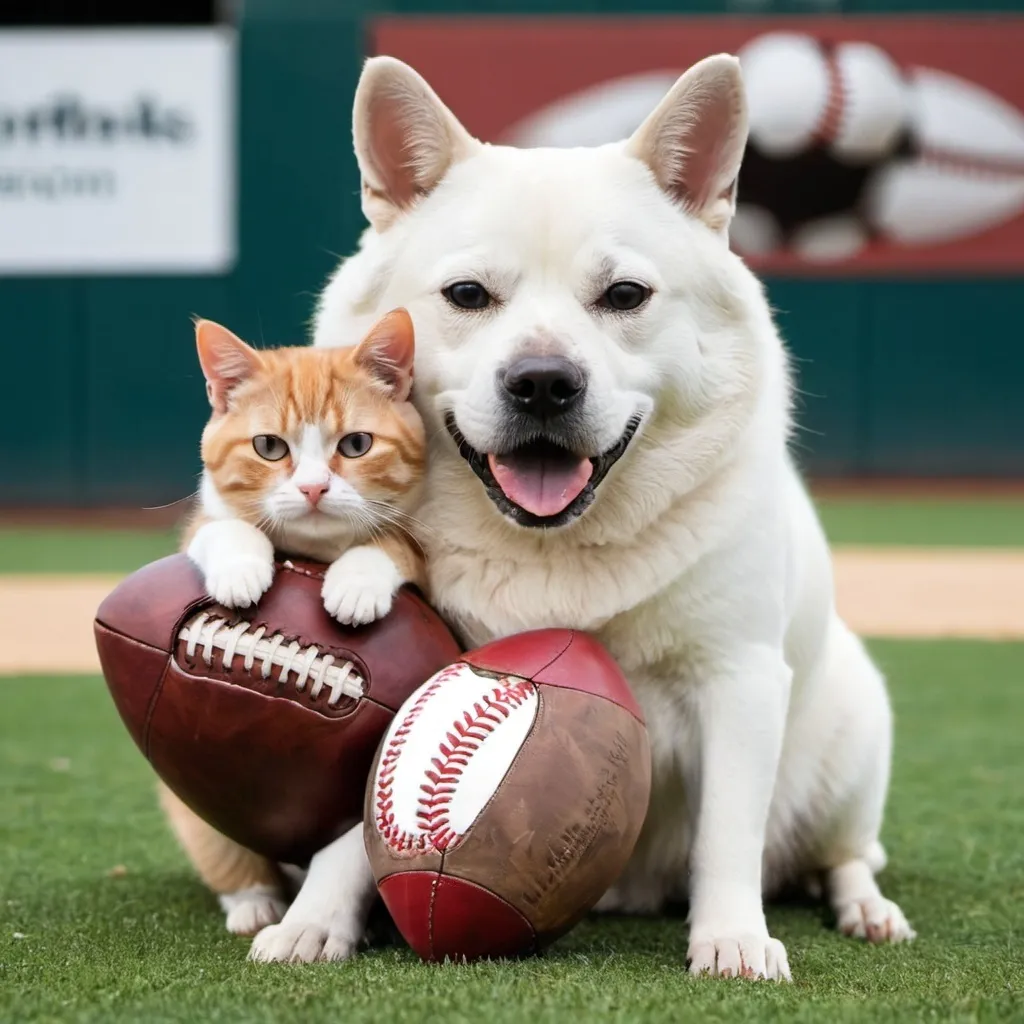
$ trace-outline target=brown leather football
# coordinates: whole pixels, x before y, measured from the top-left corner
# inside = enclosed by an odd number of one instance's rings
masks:
[[[517,956],[537,951],[573,927],[617,879],[633,850],[647,811],[651,778],[650,753],[642,713],[615,661],[595,639],[581,632],[553,628],[509,637],[473,651],[425,683],[399,710],[383,740],[367,792],[363,838],[384,903],[408,943],[425,960]]]
[[[118,711],[139,748],[169,787],[206,821],[245,846],[278,861],[301,864],[360,819],[366,784],[375,751],[396,710],[427,678],[459,656],[460,647],[437,614],[412,589],[402,589],[390,614],[374,624],[356,628],[342,626],[327,613],[321,600],[324,566],[279,560],[274,582],[255,609],[228,611],[208,597],[199,571],[184,553],[153,562],[122,581],[99,608],[94,629],[102,668]]]

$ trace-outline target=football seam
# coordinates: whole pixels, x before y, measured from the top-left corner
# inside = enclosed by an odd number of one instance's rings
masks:
[[[519,674],[519,678],[524,678],[534,681],[538,675],[543,672],[566,654],[575,639],[577,630],[570,630],[568,639],[563,647],[546,662],[531,673],[529,677]],[[462,660],[476,671],[499,678],[512,674],[504,670],[493,669],[483,665],[479,665],[471,660],[472,652]]]
[[[431,889],[427,923],[428,927],[428,948],[431,959],[435,959],[436,955],[435,951],[434,936],[435,908],[438,890],[440,886],[442,876],[443,866],[438,871],[436,875],[431,882]]]
[[[171,662],[169,657],[164,663],[158,684],[154,690],[148,706],[142,734],[143,743],[142,747],[143,753],[147,761],[151,761],[151,748],[150,739],[152,723],[158,703],[165,685]]]
[[[148,700],[138,743],[144,757],[150,760],[150,737],[151,723],[154,716],[159,699],[162,693],[171,661],[171,654],[164,649],[142,641],[112,627],[98,617],[94,621],[94,628],[102,629],[112,636],[133,645],[163,656],[163,663],[159,680]]]
[[[95,624],[106,630],[111,634],[144,648],[170,657],[171,651],[164,647],[156,646],[153,644],[132,636],[117,627],[112,626],[101,618],[98,617],[94,620]]]
[[[576,692],[586,692],[592,697],[609,703],[627,713],[646,728],[646,723],[643,711],[626,679],[627,691],[633,699],[640,713],[622,704],[611,696],[582,690]],[[563,649],[529,677],[531,681],[535,681],[538,676],[566,654],[580,631],[573,629]],[[558,686],[553,684],[542,682],[534,684],[539,686]],[[564,687],[568,689],[576,689],[572,687]],[[474,664],[467,660],[467,664]]]
[[[289,572],[315,580],[323,581],[325,577],[325,573],[321,571],[312,570],[297,566],[291,560],[285,560],[277,563],[276,569]]]
[[[350,652],[335,654],[321,651],[322,645],[276,631],[262,621],[241,619],[234,621],[207,611],[202,611],[179,627],[171,657],[177,664],[180,645],[185,642],[186,667],[193,669],[197,654],[208,667],[212,667],[214,650],[221,653],[223,669],[230,675],[235,657],[242,656],[244,672],[251,673],[259,661],[263,680],[270,679],[278,667],[277,681],[305,694],[307,680],[311,680],[309,699],[316,701],[325,685],[332,691],[326,706],[336,710],[345,696],[357,702],[367,694],[365,672]],[[275,662],[279,651],[281,660]],[[242,685],[229,678],[234,685]]]

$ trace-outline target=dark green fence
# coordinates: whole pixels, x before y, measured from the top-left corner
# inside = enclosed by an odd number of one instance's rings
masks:
[[[350,104],[363,53],[366,19],[376,13],[551,13],[547,0],[451,2],[408,0],[374,8],[331,0],[247,0],[240,35],[240,259],[232,274],[222,277],[0,279],[0,331],[4,340],[0,502],[5,504],[154,505],[186,495],[195,484],[198,436],[207,411],[188,318],[194,313],[222,320],[246,337],[282,343],[303,339],[317,289],[361,228],[356,170],[350,147]],[[801,388],[799,454],[812,473],[835,475],[1024,475],[1024,343],[1024,285],[1018,278],[935,281],[770,280],[771,298],[797,361]],[[862,0],[830,5],[803,0],[768,4],[645,0],[643,10],[663,12],[811,13],[960,10],[978,13],[979,4]],[[559,0],[559,12],[621,15],[632,5]],[[989,0],[987,10],[1022,10],[1022,2]]]

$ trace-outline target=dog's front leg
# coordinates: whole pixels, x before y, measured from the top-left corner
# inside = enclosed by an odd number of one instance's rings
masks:
[[[314,856],[296,898],[279,923],[264,928],[254,939],[250,952],[251,960],[277,962],[305,962],[321,960],[343,960],[353,955],[363,935],[371,906],[376,895],[376,888],[363,843],[363,828],[360,822]]]
[[[731,651],[729,663],[702,680],[695,696],[699,750],[687,789],[696,796],[696,830],[690,854],[690,932],[688,954],[691,973],[717,976],[786,979],[791,978],[784,945],[769,936],[763,909],[761,877],[767,820],[782,746],[791,674],[780,652],[758,644],[741,652]]]

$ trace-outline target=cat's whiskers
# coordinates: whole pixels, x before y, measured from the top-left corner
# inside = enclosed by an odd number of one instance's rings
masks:
[[[381,528],[372,515],[365,509],[354,505],[353,509],[354,517],[360,526],[366,529],[372,539],[379,540],[385,535],[385,531]]]
[[[281,522],[278,517],[271,512],[267,512],[254,524],[256,528],[264,532],[270,531],[279,526]]]
[[[394,487],[395,502],[409,501],[424,472],[425,451],[420,423],[410,424],[414,411],[380,401],[379,377],[392,384],[397,365],[376,345],[348,350],[316,350],[301,346],[256,352],[225,330],[208,324],[199,346],[212,403],[222,413],[213,417],[203,436],[204,482],[200,497],[205,518],[239,518],[265,534],[277,550],[330,563],[354,545],[369,544],[390,550],[394,544],[420,558],[416,533],[427,528],[401,509],[365,497],[364,490],[388,494],[378,489],[381,479],[408,480],[408,487]],[[326,438],[342,430],[384,440],[374,459],[362,461],[326,443]],[[411,359],[412,338],[388,330],[386,340],[403,359]],[[242,382],[224,371],[221,364],[244,370],[245,389],[233,392]],[[307,483],[327,475],[327,486],[317,494]],[[370,364],[363,356],[372,350]]]
[[[162,505],[154,506],[149,506],[143,507],[142,511],[158,511],[168,509],[180,504],[191,500],[197,497],[199,493],[198,489],[187,495]]]
[[[390,524],[412,535],[410,527],[426,532],[436,532],[432,527],[405,511],[387,503],[372,499],[366,499],[366,503],[372,507],[376,515]]]

